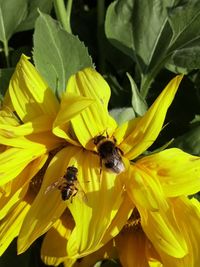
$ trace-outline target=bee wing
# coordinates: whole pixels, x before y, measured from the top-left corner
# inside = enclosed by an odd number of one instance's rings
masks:
[[[59,188],[65,180],[64,181],[63,177],[60,178],[55,182],[52,183],[46,188],[45,193],[46,194],[50,192],[54,191],[54,190]]]

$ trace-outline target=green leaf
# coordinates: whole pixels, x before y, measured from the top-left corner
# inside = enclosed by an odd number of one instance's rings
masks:
[[[132,24],[132,11],[134,4],[134,0],[128,0],[126,1],[115,1],[111,3],[107,10],[105,22],[105,32],[107,37],[112,44],[120,50],[129,56],[134,59],[134,45],[133,41]]]
[[[21,22],[25,17],[27,12],[27,0],[4,0],[0,0],[0,40],[4,43],[8,41],[12,35],[14,33]]]
[[[132,104],[134,111],[137,115],[142,116],[144,115],[148,108],[147,104],[143,98],[142,97],[139,91],[135,82],[131,76],[131,75],[127,73],[127,76],[130,82],[132,91]]]
[[[132,1],[128,0],[119,0],[115,3],[116,7],[118,3],[118,5],[128,6],[126,14],[130,21],[124,26],[119,34],[115,34],[115,38],[120,43],[126,46],[124,43],[126,43],[129,48],[132,47],[132,54],[134,53],[136,58],[136,62],[138,66],[141,76],[141,91],[143,96],[146,97],[147,91],[153,79],[160,69],[164,64],[165,56],[164,58],[165,52],[170,41],[172,36],[172,32],[167,19],[167,7],[169,7],[173,4],[174,0],[154,0],[150,1],[142,0],[136,0]],[[113,31],[115,33],[115,25],[119,25],[118,21],[122,21],[124,15],[119,12],[114,15],[112,21],[109,25],[109,30],[110,36],[106,35],[111,39]],[[120,37],[121,32],[125,34],[130,35],[132,41],[130,46],[130,41],[127,41],[128,38]],[[113,10],[115,8],[111,6]]]
[[[193,127],[192,128],[192,129],[183,135],[175,139],[171,146],[175,147],[173,146],[180,148],[186,152],[195,155],[200,156],[200,126],[198,125]]]
[[[187,68],[189,71],[193,69],[200,69],[200,26],[199,28],[200,22],[200,0],[194,0],[192,1],[188,1],[185,5],[176,7],[169,10],[169,20],[171,27],[173,31],[173,36],[171,41],[170,46],[169,52],[172,51],[171,61],[175,66]]]
[[[145,97],[152,82],[155,77],[163,66],[166,60],[166,52],[170,41],[172,36],[172,32],[169,25],[167,17],[167,8],[173,5],[174,0],[154,0],[152,1],[138,0],[135,1],[133,17],[133,36],[134,40],[135,52],[137,56],[137,63],[139,67],[141,74],[141,92],[144,98]]]
[[[52,8],[53,0],[27,0],[28,4],[27,14],[26,18],[22,21],[20,25],[18,26],[17,31],[25,31],[34,28],[35,22],[38,16],[39,16],[38,9],[42,12],[49,14]]]
[[[122,51],[127,54],[124,47],[132,48],[132,54],[135,54],[136,63],[140,73],[141,79],[140,91],[144,99],[153,81],[161,69],[165,66],[175,72],[179,71],[186,73],[191,70],[200,68],[200,0],[189,1],[163,0],[154,0],[150,1],[142,0],[136,0],[132,1],[132,7],[129,0],[119,0],[110,5],[107,14],[107,22],[106,27],[107,37],[111,40],[113,44],[117,44],[118,48]],[[126,7],[126,13],[121,12],[115,8],[120,5]],[[120,23],[122,24],[125,14],[129,22],[122,27]],[[117,34],[117,27],[122,30]],[[126,34],[130,36],[128,40]]]
[[[113,109],[109,111],[110,115],[117,121],[118,125],[120,125],[127,121],[128,121],[136,117],[135,114],[135,113],[132,107],[127,107],[129,108],[119,108]]]
[[[92,66],[92,62],[87,50],[83,43],[75,36],[68,33],[54,20],[48,15],[44,14],[40,12],[40,15],[36,21],[34,36],[34,47],[33,56],[36,67],[41,74],[46,80],[51,88],[55,92],[60,96],[65,89],[68,80],[71,75],[84,68]]]

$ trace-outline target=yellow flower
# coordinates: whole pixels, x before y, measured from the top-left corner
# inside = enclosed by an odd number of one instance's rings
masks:
[[[184,257],[179,258],[165,253],[158,248],[157,240],[155,243],[150,239],[148,234],[143,227],[144,222],[143,218],[140,218],[138,211],[135,209],[132,215],[129,219],[127,223],[121,231],[118,236],[117,236],[105,246],[98,251],[70,265],[69,259],[65,261],[66,267],[72,266],[77,267],[93,266],[93,264],[100,260],[108,258],[119,258],[120,262],[123,267],[137,267],[141,266],[160,267],[189,267],[187,266],[198,267],[200,258],[199,251],[199,244],[200,234],[198,228],[199,228],[200,210],[200,203],[195,199],[190,200],[185,197],[181,197],[177,198],[172,198],[167,200],[171,208],[172,215],[178,226],[181,233],[185,240],[187,247],[187,252]],[[159,243],[163,242],[162,238]]]
[[[5,97],[0,114],[0,142],[1,146],[0,155],[0,227],[0,254],[2,254],[11,242],[19,233],[23,220],[27,213],[41,185],[43,176],[42,171],[52,154],[57,149],[64,143],[63,140],[55,136],[52,132],[52,125],[59,108],[59,103],[49,87],[42,79],[34,67],[23,54],[10,81],[9,89]],[[66,121],[68,121],[82,110],[93,102],[91,99],[78,96],[74,94],[65,94],[63,95],[69,110],[65,115]],[[80,104],[75,106],[75,102]]]
[[[52,156],[51,160],[45,168],[44,177],[41,186],[35,195],[28,212],[23,220],[18,239],[18,252],[22,253],[40,236],[46,233],[42,247],[42,257],[46,263],[56,265],[65,261],[72,266],[78,258],[84,257],[97,251],[106,245],[110,245],[111,240],[120,233],[135,209],[139,212],[143,231],[159,253],[180,259],[188,253],[188,246],[186,238],[182,233],[173,212],[177,212],[173,203],[173,199],[185,195],[196,193],[200,187],[200,173],[199,158],[192,156],[177,149],[170,149],[143,158],[137,159],[154,142],[162,128],[166,113],[174,97],[183,76],[177,76],[169,83],[144,116],[125,123],[118,127],[116,122],[108,114],[108,103],[110,96],[110,88],[100,74],[90,67],[72,76],[69,80],[66,90],[54,114],[51,114],[51,107],[48,98],[43,97],[41,102],[38,97],[33,99],[27,93],[27,104],[29,98],[34,107],[38,102],[45,106],[45,116],[51,119],[50,127],[44,133],[49,131],[56,141],[56,152]],[[78,169],[77,177],[78,181],[75,186],[75,196],[63,202],[61,195],[61,188],[57,186],[70,165]],[[101,143],[108,140],[118,161],[109,159],[109,165],[95,140]],[[20,94],[17,98],[18,104],[13,105],[22,122],[26,117],[21,114],[21,109],[28,108],[28,104],[23,105],[24,98]],[[30,141],[48,148],[45,137],[41,143],[38,134],[32,131]],[[13,104],[16,93],[10,94]],[[36,118],[30,117],[25,123],[31,122]],[[18,81],[22,80],[18,74]],[[64,146],[59,148],[58,143]],[[95,100],[91,105],[91,99]]]
[[[61,102],[59,111],[53,125],[53,133],[72,144],[60,151],[53,159],[46,172],[42,186],[23,224],[18,241],[20,253],[24,251],[30,244],[42,234],[48,231],[43,243],[42,254],[45,261],[49,264],[57,264],[67,258],[72,262],[77,258],[83,257],[97,250],[107,243],[112,237],[116,236],[125,224],[135,206],[141,207],[141,213],[146,210],[150,212],[161,211],[155,221],[158,225],[164,220],[162,216],[169,206],[166,200],[166,194],[159,179],[153,175],[157,168],[150,173],[142,166],[146,163],[140,160],[129,166],[129,162],[144,152],[156,139],[162,127],[167,110],[173,99],[182,77],[178,76],[171,81],[144,116],[135,120],[126,123],[119,127],[113,119],[109,116],[107,108],[110,95],[110,89],[102,77],[94,70],[90,68],[79,72],[70,78],[67,87],[67,92],[76,93],[80,95],[95,98],[96,102],[71,120],[71,125],[64,118],[65,104]],[[117,141],[117,146],[123,153],[123,161],[127,170],[118,175],[114,172],[109,172],[104,166],[100,174],[100,159],[93,139],[100,135],[108,135],[110,139],[114,136]],[[175,149],[166,151],[176,156],[177,152],[184,159],[194,183],[190,188],[190,178],[186,175],[182,187],[179,177],[181,173],[182,158],[178,163],[177,169],[166,181],[166,191],[168,190],[167,184],[174,183],[174,187],[181,187],[174,191],[174,195],[190,194],[198,191],[200,185],[197,177],[199,173],[196,158]],[[46,189],[63,175],[67,167],[72,165],[78,167],[78,177],[81,189],[86,195],[87,201],[74,196],[72,203],[61,201],[59,189],[49,194],[45,194]],[[166,223],[160,226],[165,227],[160,234],[169,241],[170,253],[174,253],[173,247],[178,248],[177,254],[180,258],[185,252],[184,242],[172,226],[169,219]],[[61,216],[66,210],[68,206],[74,220],[74,224],[71,228],[65,227],[64,222]],[[63,249],[48,241],[56,239]],[[173,164],[167,166],[168,171],[172,170]],[[156,154],[159,162],[161,154]],[[167,228],[172,228],[166,233]],[[166,249],[163,244],[162,250]],[[126,185],[127,194],[124,187]]]
[[[108,240],[111,234],[117,234],[118,230],[112,222],[114,218],[121,229],[126,220],[131,209],[131,201],[123,193],[123,187],[120,180],[116,179],[116,174],[103,171],[100,175],[100,165],[99,156],[94,151],[84,150],[65,118],[65,112],[66,106],[64,100],[60,103],[60,109],[54,122],[53,129],[53,133],[72,144],[59,151],[48,166],[41,188],[24,221],[18,240],[18,249],[20,253],[27,249],[34,240],[47,231],[68,207],[69,207],[76,224],[70,236],[69,242],[67,243],[65,253],[63,256],[76,257],[91,253],[103,245]],[[86,96],[96,100],[86,112],[90,114],[96,114],[99,118],[96,123],[104,125],[115,124],[114,120],[108,116],[107,105],[110,94],[109,87],[99,74],[91,69],[86,69],[84,73],[89,73],[101,90],[98,93],[91,88],[94,93]],[[60,191],[56,190],[46,193],[48,187],[57,181],[65,172],[67,167],[72,165],[78,168],[78,176],[80,187],[79,194],[73,198],[72,203],[69,201],[62,201]],[[100,125],[98,130],[94,128],[94,135],[103,128]],[[73,94],[79,92],[66,89],[67,92]],[[59,248],[54,251],[54,254],[58,253],[61,257]],[[86,202],[81,198],[86,193]],[[47,245],[47,250],[52,248]],[[93,140],[90,140],[92,144],[94,148]],[[71,88],[70,83],[67,88]],[[84,128],[79,130],[83,132]],[[48,238],[48,232],[45,238]]]

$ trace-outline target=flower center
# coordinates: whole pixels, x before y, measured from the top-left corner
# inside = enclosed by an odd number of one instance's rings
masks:
[[[124,227],[124,229],[127,229],[132,228],[134,230],[139,231],[137,230],[142,230],[141,224],[141,220],[140,215],[137,209],[138,208],[134,208],[133,212],[132,213]]]

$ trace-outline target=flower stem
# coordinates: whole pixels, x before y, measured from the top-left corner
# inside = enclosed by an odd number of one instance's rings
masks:
[[[67,1],[67,5],[65,8],[64,0],[54,0],[54,4],[56,15],[59,20],[61,23],[63,27],[67,32],[72,33],[70,22],[71,13],[73,0],[69,0]]]
[[[9,56],[9,49],[7,40],[6,39],[3,43],[4,48],[4,52],[6,61],[6,65],[8,69],[10,67]]]
[[[104,73],[105,71],[105,56],[104,49],[103,34],[103,30],[105,15],[105,0],[98,0],[97,3],[97,21],[98,43],[98,57],[99,69],[101,73]]]

